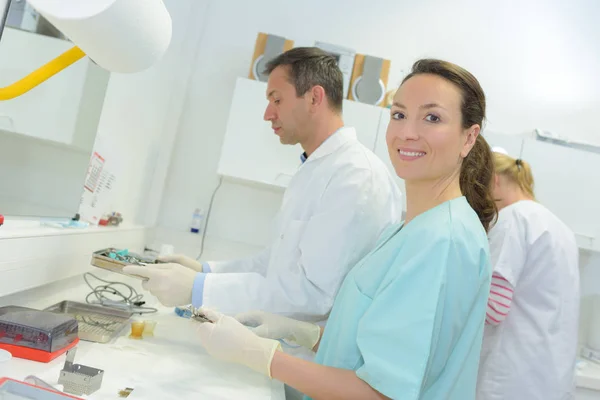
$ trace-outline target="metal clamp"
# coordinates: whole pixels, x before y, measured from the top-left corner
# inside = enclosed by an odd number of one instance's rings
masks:
[[[210,320],[205,314],[201,312],[199,308],[194,308],[194,307],[190,305],[189,308],[191,312],[191,319],[192,319],[198,322],[205,323],[212,323],[215,321]]]

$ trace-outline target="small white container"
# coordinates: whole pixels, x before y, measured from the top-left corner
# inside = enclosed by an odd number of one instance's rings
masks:
[[[204,214],[201,208],[196,208],[193,214],[193,217],[190,226],[190,231],[191,233],[200,234],[202,233],[204,218]]]
[[[0,378],[5,377],[9,377],[7,376],[10,370],[10,365],[12,357],[12,354],[6,350],[0,349]]]

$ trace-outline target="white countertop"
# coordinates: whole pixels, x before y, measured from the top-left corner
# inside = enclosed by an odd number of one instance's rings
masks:
[[[74,362],[106,370],[101,389],[87,398],[94,399],[118,399],[117,392],[127,386],[135,389],[127,399],[195,399],[199,398],[222,399],[285,399],[283,383],[272,381],[243,367],[220,362],[209,357],[195,341],[194,333],[189,320],[176,316],[171,308],[158,307],[160,313],[147,315],[143,318],[158,321],[155,337],[138,341],[128,339],[129,329],[124,329],[120,337],[107,344],[99,344],[81,341]],[[42,309],[64,300],[85,302],[85,297],[90,291],[80,276],[68,279],[0,298],[0,306],[19,305]],[[33,374],[60,388],[57,384],[58,374],[64,363],[64,355],[47,364],[12,358],[9,365],[0,364],[0,375],[22,380],[28,375]],[[163,230],[157,232],[150,246],[159,249],[162,243],[174,244],[177,251],[195,257],[201,236],[182,232]],[[260,247],[214,239],[208,237],[204,259],[218,259],[243,257],[258,251]],[[578,367],[576,379],[577,387],[600,392],[600,365],[583,359]],[[138,280],[94,268],[93,273],[105,279],[127,282],[143,293],[147,305],[157,306],[157,300],[142,290]]]
[[[583,388],[598,391],[600,395],[600,365],[594,362],[584,359],[580,359],[577,371],[576,380],[576,384],[578,388]]]
[[[118,399],[117,392],[127,387],[135,388],[127,399],[247,399],[276,400],[285,399],[283,383],[267,378],[244,367],[218,361],[209,356],[199,344],[195,336],[193,326],[196,322],[177,316],[172,309],[157,305],[157,300],[142,290],[146,304],[160,309],[158,313],[146,315],[140,318],[158,321],[154,337],[140,340],[128,339],[129,328],[125,328],[117,338],[106,344],[80,341],[74,362],[105,370],[101,388],[86,399]],[[0,306],[12,304],[42,309],[64,300],[84,302],[85,297],[90,291],[81,276],[0,298]],[[35,375],[59,389],[58,377],[65,360],[65,354],[47,364],[14,358],[5,365],[0,364],[0,375],[22,380],[28,375]],[[123,281],[141,290],[140,281],[98,269],[93,273],[105,279]]]

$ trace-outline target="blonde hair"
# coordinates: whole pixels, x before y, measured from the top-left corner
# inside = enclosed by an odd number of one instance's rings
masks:
[[[534,188],[534,178],[529,164],[521,159],[516,159],[504,154],[495,152],[493,153],[494,159],[494,166],[496,174],[504,176],[519,187],[522,191],[533,199],[535,199]]]

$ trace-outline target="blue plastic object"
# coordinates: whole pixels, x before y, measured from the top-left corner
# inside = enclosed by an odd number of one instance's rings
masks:
[[[183,318],[191,318],[191,311],[189,308],[183,307],[178,307],[175,307],[175,313],[179,316]]]
[[[128,254],[128,249],[124,249],[116,252],[111,252],[107,255],[111,258],[114,259],[122,259],[122,258],[127,256]]]

